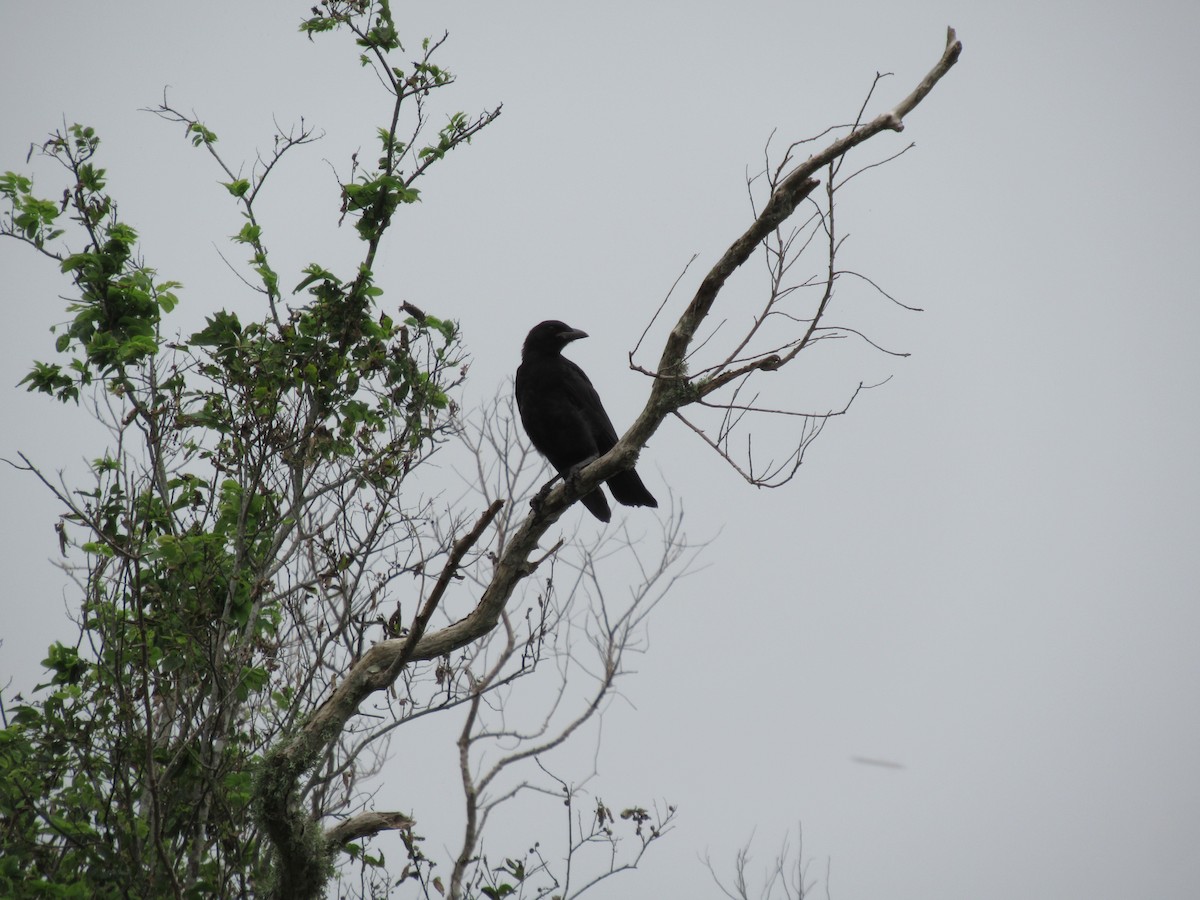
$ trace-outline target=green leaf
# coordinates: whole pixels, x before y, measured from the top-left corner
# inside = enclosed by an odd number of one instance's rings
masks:
[[[236,242],[253,244],[259,240],[261,233],[261,227],[250,222],[247,222],[237,234],[232,239]]]
[[[335,287],[341,288],[341,282],[329,271],[314,263],[301,270],[308,274],[293,290],[293,293],[298,293],[302,290],[308,287],[317,281],[322,281],[330,284]]]
[[[337,19],[321,16],[315,16],[302,22],[299,28],[300,31],[309,35],[310,41],[314,34],[331,31],[337,28],[339,23]]]
[[[191,136],[192,145],[198,148],[201,144],[210,145],[218,141],[217,135],[198,122],[193,122],[188,125],[186,133]]]
[[[18,200],[19,196],[29,194],[32,187],[32,181],[26,177],[9,171],[0,176],[0,192],[15,202]]]
[[[210,317],[206,317],[207,327],[189,337],[189,343],[198,346],[204,346],[225,347],[237,344],[240,340],[242,332],[242,327],[236,315],[229,312],[221,311]]]

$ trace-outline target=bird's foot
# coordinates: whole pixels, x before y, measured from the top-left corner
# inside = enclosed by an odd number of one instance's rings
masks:
[[[540,488],[530,500],[530,506],[532,511],[536,513],[540,512],[549,493],[555,484],[562,476],[556,475]]]
[[[569,485],[573,487],[577,484],[580,473],[584,468],[596,460],[599,456],[594,454],[574,465],[562,476],[565,482]]]

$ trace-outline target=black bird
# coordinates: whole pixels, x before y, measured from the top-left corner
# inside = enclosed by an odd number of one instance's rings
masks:
[[[564,478],[573,475],[580,467],[606,453],[617,443],[618,435],[593,385],[579,366],[560,354],[568,343],[589,335],[555,319],[537,324],[529,333],[523,345],[522,361],[516,372],[515,394],[523,425],[533,445]],[[623,505],[657,507],[657,503],[634,470],[629,469],[612,476],[607,483],[615,499]],[[582,502],[600,521],[609,522],[611,515],[604,493],[599,488],[581,498]]]

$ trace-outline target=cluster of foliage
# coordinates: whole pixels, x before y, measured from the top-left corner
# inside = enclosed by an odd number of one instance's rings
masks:
[[[214,162],[242,221],[232,240],[247,253],[242,281],[256,293],[256,312],[217,308],[190,337],[171,333],[166,325],[183,289],[143,261],[136,230],[119,216],[93,128],[71,124],[35,148],[63,178],[61,200],[46,199],[28,174],[0,175],[0,232],[54,261],[74,285],[51,362],[36,362],[22,383],[62,403],[88,403],[113,437],[83,489],[52,480],[22,454],[19,466],[41,480],[62,506],[58,529],[65,569],[79,587],[76,639],[52,645],[33,696],[0,695],[0,895],[15,897],[319,897],[335,877],[360,896],[386,897],[399,889],[428,897],[576,896],[607,876],[632,868],[668,828],[675,809],[629,806],[618,818],[597,798],[591,810],[577,787],[547,772],[542,760],[595,714],[622,670],[621,658],[686,548],[676,516],[666,523],[659,557],[643,559],[621,531],[573,545],[576,576],[565,593],[552,587],[563,541],[548,554],[550,575],[533,586],[523,622],[505,608],[516,582],[534,572],[536,540],[565,504],[514,543],[519,499],[530,494],[541,469],[518,433],[511,397],[467,422],[452,397],[467,368],[458,326],[405,302],[385,304],[375,262],[395,215],[419,199],[418,179],[500,115],[452,113],[430,134],[430,97],[455,79],[434,60],[445,39],[427,39],[405,67],[392,64],[403,48],[387,0],[324,0],[300,26],[307,36],[346,30],[390,99],[373,167],[353,158],[340,186],[339,222],[352,224],[357,259],[347,268],[316,260],[303,268],[290,292],[272,262],[259,212],[264,184],[288,151],[316,139],[305,127],[274,135],[273,150],[244,176],[222,157],[216,130],[164,103],[153,110]],[[458,707],[466,719],[458,750],[466,834],[450,860],[431,857],[410,813],[376,810],[364,782],[380,772],[397,726]],[[533,786],[509,770],[535,764],[567,803],[560,853],[505,848],[498,866],[482,850],[482,831],[495,808]],[[463,499],[437,507],[414,477],[431,453],[464,450],[475,479]],[[492,697],[550,656],[558,686],[530,725]],[[606,607],[594,562],[613,553],[613,544],[634,554],[641,579],[623,610]],[[568,672],[583,668],[573,648],[577,631],[598,654],[575,712],[564,698]],[[473,621],[465,630],[439,605],[451,583],[481,592]],[[398,872],[371,838],[394,831],[403,853]],[[417,646],[436,611],[452,636]],[[488,581],[499,568],[511,574],[499,592]],[[495,563],[510,552],[521,556],[517,567]],[[598,861],[584,878],[577,860]]]
[[[342,274],[314,261],[289,294],[271,264],[255,204],[265,179],[286,150],[313,139],[308,130],[278,137],[273,157],[242,179],[222,162],[215,131],[163,104],[158,111],[226,169],[225,187],[245,221],[233,240],[247,248],[261,313],[249,321],[230,310],[215,311],[198,333],[172,339],[163,325],[181,290],[140,259],[137,231],[121,218],[99,161],[100,139],[92,128],[76,124],[53,134],[39,150],[66,170],[61,201],[46,199],[27,176],[8,172],[0,180],[7,209],[0,231],[57,261],[75,288],[55,345],[60,360],[36,363],[24,380],[28,388],[69,403],[92,397],[116,436],[115,446],[91,464],[95,483],[80,491],[46,481],[64,505],[59,535],[80,563],[74,570],[82,589],[77,643],[53,645],[45,664],[50,677],[31,700],[8,697],[0,740],[0,894],[7,896],[206,896],[260,894],[271,882],[270,855],[256,815],[254,777],[266,749],[312,707],[336,674],[331,667],[361,651],[368,627],[385,637],[377,573],[411,552],[402,535],[380,539],[414,514],[406,479],[452,426],[451,388],[462,376],[463,358],[457,326],[406,304],[398,317],[385,312],[372,268],[381,241],[398,209],[419,199],[416,180],[495,117],[454,115],[431,141],[420,142],[426,98],[453,78],[430,59],[441,42],[425,40],[419,60],[406,69],[391,65],[387,55],[403,49],[386,3],[326,2],[301,26],[308,34],[348,28],[365,62],[382,74],[394,104],[374,169],[355,169],[342,185],[342,215],[354,224],[364,250],[358,268]],[[320,817],[346,809],[351,799],[343,768],[364,742],[348,740],[307,783],[299,800]]]

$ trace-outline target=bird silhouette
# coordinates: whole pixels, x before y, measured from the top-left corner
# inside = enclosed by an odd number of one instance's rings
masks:
[[[556,319],[538,323],[529,333],[523,345],[522,361],[516,372],[515,395],[524,428],[534,446],[564,478],[570,478],[583,466],[607,452],[617,443],[618,435],[593,385],[581,368],[561,354],[567,344],[589,335]],[[623,505],[657,507],[658,503],[632,468],[611,476],[606,482],[615,499]],[[581,498],[582,503],[599,521],[608,522],[612,515],[602,489],[598,488]]]

